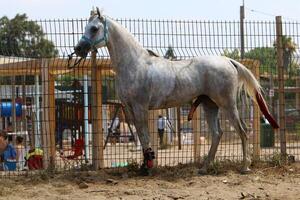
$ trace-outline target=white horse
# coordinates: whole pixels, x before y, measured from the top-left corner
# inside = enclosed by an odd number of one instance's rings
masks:
[[[207,169],[210,162],[214,159],[222,133],[219,123],[218,115],[220,107],[224,111],[227,116],[242,140],[243,158],[243,165],[242,172],[249,172],[250,161],[248,151],[248,144],[246,131],[246,127],[239,117],[236,100],[240,88],[244,85],[248,94],[258,103],[263,113],[275,129],[279,127],[268,111],[264,100],[261,94],[261,88],[258,82],[250,71],[244,66],[238,62],[226,57],[218,56],[203,56],[187,60],[175,61],[171,61],[160,57],[154,56],[141,46],[129,32],[118,23],[111,18],[101,15],[98,9],[90,18],[85,28],[84,34],[74,49],[76,54],[82,58],[86,57],[89,51],[106,46],[108,49],[113,66],[116,72],[116,87],[119,98],[129,110],[131,115],[144,151],[144,162],[143,166],[150,168],[154,156],[149,139],[148,118],[148,110],[174,107],[195,100],[188,118],[191,118],[196,107],[202,102],[205,112],[208,125],[212,134],[212,143],[208,156],[199,172],[200,173],[207,173]]]

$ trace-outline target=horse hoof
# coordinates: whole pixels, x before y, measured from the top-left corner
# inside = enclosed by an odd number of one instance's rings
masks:
[[[245,168],[241,170],[241,174],[245,174],[243,175],[248,174],[249,174],[253,171],[251,169],[247,167],[248,168]]]
[[[202,169],[202,168],[198,170],[198,175],[207,175],[208,174],[207,169]]]

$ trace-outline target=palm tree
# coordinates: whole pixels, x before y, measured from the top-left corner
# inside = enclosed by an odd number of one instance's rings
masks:
[[[296,43],[292,41],[292,38],[285,35],[283,35],[282,38],[282,47],[283,51],[284,65],[285,69],[286,69],[290,66],[291,62],[291,58],[293,54],[296,51],[297,45]],[[277,48],[276,44],[276,40],[274,43],[274,47],[275,49]]]
[[[284,68],[287,69],[291,66],[292,55],[295,53],[297,46],[297,44],[296,43],[292,41],[292,38],[284,35],[285,36],[282,36],[283,55],[284,63]]]

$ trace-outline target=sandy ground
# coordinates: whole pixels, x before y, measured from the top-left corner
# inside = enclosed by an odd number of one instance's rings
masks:
[[[242,175],[238,172],[239,164],[232,164],[221,166],[215,164],[211,170],[210,175],[200,176],[197,175],[197,168],[194,166],[183,166],[168,168],[155,169],[149,177],[139,176],[134,172],[125,170],[110,172],[105,171],[95,172],[70,172],[67,174],[60,174],[52,175],[48,173],[42,173],[36,176],[0,179],[0,199],[11,200],[9,199],[23,200],[30,199],[61,200],[68,199],[77,200],[126,199],[130,200],[141,199],[150,200],[169,199],[173,200],[186,199],[279,199],[300,199],[300,163],[294,163],[294,164],[282,167],[274,167],[270,165],[266,165],[252,166],[253,170],[252,174]]]

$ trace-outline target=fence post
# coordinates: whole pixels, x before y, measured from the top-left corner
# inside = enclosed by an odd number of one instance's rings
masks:
[[[255,160],[259,160],[260,156],[260,150],[261,152],[260,145],[261,141],[260,140],[261,129],[260,128],[261,124],[260,117],[260,110],[257,104],[253,104],[253,123],[254,139],[253,152],[253,156]],[[255,60],[254,59],[251,63],[251,69],[254,75],[259,82],[260,80],[260,75],[259,68],[260,64],[259,61]]]
[[[56,153],[55,146],[55,110],[54,87],[54,77],[51,76],[49,72],[49,64],[48,60],[44,59],[43,58],[41,64],[42,94],[42,133],[41,131],[42,139],[42,143],[44,154],[44,168],[53,167],[55,163],[55,157]]]
[[[104,149],[103,140],[102,119],[102,89],[101,70],[97,65],[96,60],[96,56],[97,52],[93,51],[91,55],[91,87],[92,95],[91,93],[92,99],[92,140],[93,138],[92,147],[93,151],[92,152],[92,159],[94,171],[104,167]]]
[[[194,162],[198,162],[200,159],[200,143],[201,145],[200,138],[200,129],[201,125],[200,110],[200,105],[196,110],[194,114],[194,116],[192,120],[192,126],[194,138]]]
[[[49,119],[49,124],[50,128],[49,133],[50,141],[50,156],[51,154],[50,161],[51,165],[54,166],[55,164],[56,149],[55,134],[56,127],[55,118],[55,76],[49,73],[49,112],[48,111]],[[49,65],[47,65],[48,70],[49,72]]]
[[[284,73],[283,56],[282,35],[282,20],[281,16],[276,16],[276,40],[277,60],[278,78],[278,82],[279,102],[279,120],[280,126],[279,130],[280,136],[280,147],[282,159],[285,160],[287,152],[286,151],[286,145],[285,124],[285,101],[284,80]]]

